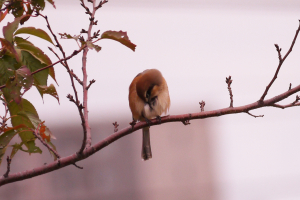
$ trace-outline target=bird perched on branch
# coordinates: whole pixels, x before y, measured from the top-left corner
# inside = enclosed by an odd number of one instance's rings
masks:
[[[150,125],[150,119],[157,117],[160,121],[160,114],[168,112],[170,105],[170,100],[168,88],[167,84],[164,78],[159,70],[155,69],[147,69],[135,77],[130,85],[129,90],[129,104],[132,114],[133,120],[146,121]],[[150,143],[150,127],[143,127],[142,159],[147,160],[152,158],[151,148]]]

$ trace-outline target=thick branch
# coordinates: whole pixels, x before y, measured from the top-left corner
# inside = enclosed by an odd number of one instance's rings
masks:
[[[91,130],[89,125],[88,116],[88,90],[90,86],[87,83],[87,54],[89,50],[86,46],[83,51],[82,63],[83,79],[82,83],[83,89],[83,108],[84,118],[82,122],[83,126],[85,126],[83,142],[82,143],[79,153],[83,152],[85,148],[89,148],[91,145]],[[96,1],[94,0],[92,1],[93,5],[93,9],[92,12],[86,13],[90,15],[90,22],[87,33],[87,41],[91,41],[91,33],[93,25],[95,25],[94,17],[97,9],[96,6]],[[85,6],[83,1],[80,2],[82,2],[82,6],[87,10],[89,9]]]
[[[123,129],[112,134],[106,138],[94,145],[90,147],[85,149],[81,154],[76,153],[72,155],[65,157],[61,158],[60,162],[56,161],[33,169],[24,171],[20,173],[11,174],[6,177],[8,178],[2,177],[0,179],[0,186],[6,184],[27,179],[59,169],[72,164],[80,160],[82,160],[88,157],[119,139],[127,135],[144,127],[149,126],[146,122],[139,122],[133,126],[131,125]],[[263,107],[272,106],[276,103],[290,96],[295,93],[300,91],[300,84],[298,86],[287,91],[279,95],[269,99],[263,101],[259,101],[246,105],[238,107],[233,107],[225,108],[217,110],[210,111],[206,111],[195,113],[179,115],[167,116],[161,118],[161,120],[156,119],[152,119],[150,126],[154,126],[163,123],[175,122],[179,122],[197,119],[201,119],[220,116],[224,115],[242,113],[249,113],[250,110],[252,110]]]

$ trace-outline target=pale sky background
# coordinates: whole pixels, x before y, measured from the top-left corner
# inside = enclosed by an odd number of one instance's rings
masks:
[[[128,105],[128,86],[137,73],[149,68],[158,68],[167,80],[171,98],[170,115],[201,111],[198,102],[202,100],[206,102],[205,111],[229,107],[229,96],[225,79],[231,74],[233,81],[232,85],[234,106],[240,106],[257,101],[274,74],[278,63],[277,53],[273,44],[278,43],[284,54],[289,47],[299,23],[300,15],[300,0],[268,1],[241,1],[237,0],[219,1],[173,1],[169,0],[159,1],[111,0],[100,9],[96,16],[101,32],[108,30],[127,31],[130,40],[137,45],[135,52],[112,40],[103,40],[98,43],[102,48],[101,52],[90,51],[88,58],[88,79],[97,79],[89,91],[89,106],[91,122],[131,120],[131,115]],[[273,108],[258,109],[250,112],[257,115],[265,114],[264,118],[254,118],[246,114],[230,115],[212,119],[214,154],[213,161],[216,167],[217,179],[222,192],[222,200],[258,199],[289,200],[300,199],[300,164],[299,107],[284,110]],[[66,95],[72,92],[66,70],[61,66],[55,66],[59,86],[56,86],[60,99],[60,106],[54,98],[45,96],[44,104],[36,91],[30,91],[25,97],[36,105],[41,119],[51,128],[59,123],[80,122],[75,106],[67,100]],[[55,33],[66,32],[76,36],[82,28],[87,29],[88,16],[83,14],[83,10],[76,1],[56,1],[57,10],[48,7],[45,12]],[[293,50],[283,66],[267,97],[270,98],[287,90],[290,83],[294,86],[299,85],[300,59],[300,37]],[[77,56],[69,62],[76,74],[81,75],[81,57]],[[73,40],[61,40],[69,55],[78,46]],[[31,23],[45,29],[44,20],[36,18],[30,21],[27,26]],[[53,61],[57,60],[47,48],[43,48]],[[295,100],[295,95],[284,102],[289,103]],[[120,128],[126,127],[128,123],[120,124]],[[39,40],[41,47],[47,43]]]

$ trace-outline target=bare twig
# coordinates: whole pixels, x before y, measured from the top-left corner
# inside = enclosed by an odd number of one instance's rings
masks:
[[[201,100],[203,101],[199,102],[201,111],[202,113],[204,111],[205,101]]]
[[[233,96],[231,86],[231,84],[233,80],[232,81],[231,76],[227,77],[229,78],[226,77],[226,82],[228,86],[228,89],[230,97],[230,107],[233,107]]]
[[[89,84],[86,89],[87,91],[89,89],[92,84],[96,82],[97,81],[93,79],[91,80],[90,80]]]
[[[104,1],[101,0],[97,7],[95,8],[97,9],[101,8],[103,4],[107,3],[109,1],[107,0],[102,0]]]
[[[7,178],[9,174],[10,170],[10,168],[11,160],[9,156],[7,156],[7,170],[3,176],[5,178]]]
[[[256,118],[257,117],[264,117],[264,115],[254,115],[252,114],[248,111],[245,112],[251,116]]]
[[[271,106],[284,109],[289,107],[300,106],[300,101],[299,103],[300,98],[297,94],[296,99],[295,101],[291,103],[286,105],[274,104]]]
[[[72,76],[76,79],[79,84],[83,85],[83,83],[73,71],[74,70],[69,71],[71,72]]]
[[[75,101],[72,96],[72,98],[77,106],[78,111],[82,122],[81,124],[82,124],[84,135],[84,142],[86,139],[86,133],[87,135],[89,131],[90,133],[90,128],[88,124],[88,118],[86,118],[84,113],[82,112],[82,108],[88,108],[86,107],[81,105],[79,102],[78,94],[74,83],[74,77],[71,72],[70,68],[67,62],[65,61],[64,60],[64,65],[69,75],[71,80],[71,84],[74,92],[75,97]],[[46,21],[47,25],[47,27],[51,33],[55,40],[56,44],[56,45],[60,50],[63,55],[64,58],[66,58],[65,52],[64,51],[56,36],[53,32],[49,23],[47,16],[44,16],[40,14]],[[80,50],[86,51],[86,45],[83,45]],[[83,150],[85,145],[81,145],[83,146],[81,147],[79,153],[82,153]],[[82,0],[81,1],[81,2],[84,6],[84,1]],[[86,88],[86,85],[83,84],[84,87],[82,88]],[[68,96],[69,98],[69,95]],[[71,99],[70,100],[71,102]]]
[[[115,125],[114,126],[114,132],[117,132],[118,130],[119,123],[118,125],[117,121],[111,124]]]
[[[260,102],[263,101],[269,90],[272,85],[276,79],[280,69],[283,63],[288,56],[291,52],[298,36],[300,29],[300,19],[299,22],[299,26],[297,30],[291,45],[288,51],[284,57],[282,59],[281,53],[281,49],[276,43],[275,46],[278,53],[279,63],[277,69],[273,78],[266,88],[263,94],[259,100]]]

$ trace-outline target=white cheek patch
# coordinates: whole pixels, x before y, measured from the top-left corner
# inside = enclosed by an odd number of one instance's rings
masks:
[[[144,117],[151,119],[161,115],[162,113],[166,113],[167,112],[169,107],[168,108],[169,102],[168,103],[169,96],[168,91],[167,91],[160,94],[155,101],[154,105],[150,108],[149,104],[145,104],[144,106],[143,113]]]

